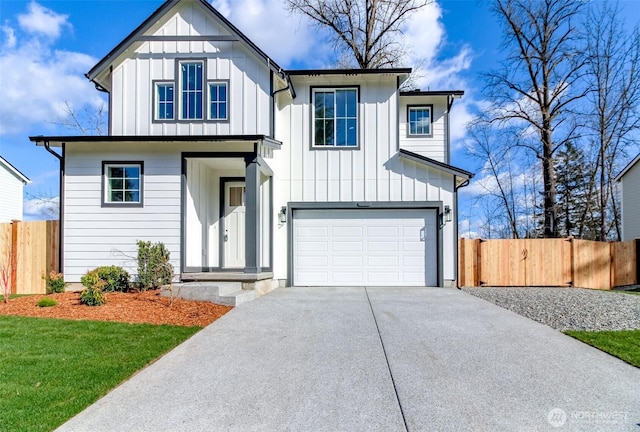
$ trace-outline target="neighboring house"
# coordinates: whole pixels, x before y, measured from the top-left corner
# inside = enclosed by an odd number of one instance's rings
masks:
[[[23,219],[23,187],[31,181],[28,178],[6,160],[0,156],[0,223],[4,223]]]
[[[450,165],[449,112],[462,91],[399,91],[411,69],[345,70],[284,70],[204,0],[168,0],[92,69],[86,76],[109,95],[109,136],[30,137],[36,144],[61,148],[63,181],[61,209],[64,279],[76,283],[87,270],[100,265],[123,265],[135,273],[136,240],[163,241],[182,280],[276,280],[280,285],[321,286],[443,286],[455,283],[457,258],[457,189],[467,184],[472,174]]]
[[[615,180],[621,183],[622,239],[624,241],[636,239],[640,239],[640,153],[619,173]]]

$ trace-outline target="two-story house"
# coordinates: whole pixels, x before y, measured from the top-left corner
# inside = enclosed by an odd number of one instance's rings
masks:
[[[135,273],[136,240],[162,241],[167,247],[180,280],[235,280],[266,285],[331,286],[445,286],[456,280],[456,192],[472,175],[450,165],[450,110],[463,91],[400,91],[411,69],[343,70],[284,70],[204,0],[168,0],[86,75],[109,99],[109,136],[30,137],[33,141],[60,155],[62,176],[61,203],[63,272],[67,281],[76,282],[89,269],[102,265],[121,265]]]

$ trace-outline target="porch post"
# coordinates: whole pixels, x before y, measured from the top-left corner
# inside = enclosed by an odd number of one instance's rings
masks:
[[[246,187],[245,204],[246,209],[245,220],[245,273],[260,273],[261,269],[259,252],[261,251],[260,244],[261,239],[260,224],[260,200],[259,196],[260,186],[260,167],[258,162],[258,158],[254,156],[246,160],[245,187]]]

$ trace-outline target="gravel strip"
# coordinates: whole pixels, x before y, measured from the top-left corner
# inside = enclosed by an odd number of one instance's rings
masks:
[[[561,331],[568,330],[615,330],[640,329],[640,295],[575,288],[525,287],[478,287],[474,288],[461,288],[466,292]]]

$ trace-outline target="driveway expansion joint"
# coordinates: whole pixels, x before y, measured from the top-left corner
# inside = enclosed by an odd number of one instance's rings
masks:
[[[366,286],[364,289],[371,312],[373,317],[377,332],[383,352],[386,364],[393,387],[395,395],[395,397],[399,407],[403,422],[405,431],[408,432],[407,419],[406,421],[404,410],[401,403],[395,381],[389,362],[383,339],[382,338],[378,324],[375,313],[372,306]]]

